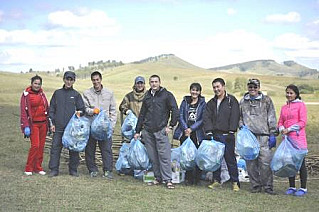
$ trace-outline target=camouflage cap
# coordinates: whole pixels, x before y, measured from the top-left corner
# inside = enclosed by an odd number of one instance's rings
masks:
[[[260,81],[257,79],[249,79],[247,85],[253,84],[259,87],[260,87]]]

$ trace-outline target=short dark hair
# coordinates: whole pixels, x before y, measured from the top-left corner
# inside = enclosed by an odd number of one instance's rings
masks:
[[[102,81],[102,76],[100,72],[99,71],[95,71],[91,73],[91,81],[93,77],[93,76],[98,75]]]
[[[161,80],[159,76],[155,74],[149,77],[151,78],[148,79],[154,78],[158,78],[160,83],[161,81]]]
[[[201,92],[202,90],[202,88],[200,84],[198,83],[192,83],[190,86],[190,90],[192,90],[194,88],[199,91]]]
[[[223,85],[221,86],[225,86],[225,81],[221,78],[216,78],[212,81],[212,85],[215,83],[219,82]]]
[[[286,88],[286,92],[288,88],[289,89],[293,90],[296,94],[296,99],[300,99],[301,101],[301,98],[299,90],[297,86],[293,84],[288,85]]]
[[[35,76],[31,78],[31,84],[36,80],[40,80],[40,84],[42,85],[42,78],[40,76],[36,75]]]

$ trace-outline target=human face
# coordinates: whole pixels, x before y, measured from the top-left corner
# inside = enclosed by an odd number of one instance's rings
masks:
[[[137,82],[135,85],[136,91],[139,92],[143,91],[145,88],[145,83],[141,82]]]
[[[198,90],[198,89],[194,87],[190,90],[191,98],[194,99],[198,99],[198,98],[201,93],[202,92]]]
[[[155,77],[151,77],[153,78],[150,78],[149,83],[152,90],[155,91],[159,90],[160,86],[160,82],[159,78]]]
[[[247,84],[248,91],[250,96],[257,96],[259,92],[260,89],[261,88],[254,84],[249,84],[248,86]]]
[[[94,89],[98,91],[101,90],[102,86],[101,82],[102,80],[99,75],[93,75],[91,79]]]
[[[297,96],[295,92],[291,89],[288,88],[286,91],[286,97],[289,102],[295,100]]]
[[[35,91],[39,91],[42,85],[40,80],[38,79],[37,79],[33,81],[31,85],[32,90]]]
[[[217,82],[213,83],[213,90],[215,94],[218,98],[223,97],[225,94],[225,86],[223,86],[220,82]]]
[[[74,79],[70,78],[65,78],[63,79],[66,90],[67,89],[68,89],[72,87],[75,81]]]

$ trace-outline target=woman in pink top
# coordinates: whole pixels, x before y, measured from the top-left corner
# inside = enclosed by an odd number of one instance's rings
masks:
[[[307,149],[307,144],[305,128],[307,121],[307,111],[306,107],[299,94],[299,90],[297,86],[291,84],[291,85],[287,86],[286,90],[286,94],[287,102],[284,106],[282,106],[279,120],[278,125],[279,130],[281,134],[289,136],[292,140],[296,142],[297,147],[301,149]],[[300,174],[301,188],[297,191],[295,184],[295,177],[289,177],[289,184],[290,186],[286,192],[287,195],[304,196],[307,192],[306,184],[307,180],[307,171],[305,162],[304,158],[300,170]]]

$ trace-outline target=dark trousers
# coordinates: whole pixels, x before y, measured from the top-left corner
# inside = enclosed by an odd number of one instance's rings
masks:
[[[201,170],[199,169],[197,165],[196,165],[194,170],[188,171],[186,171],[185,176],[186,183],[192,184],[196,184],[199,183],[201,174]],[[191,139],[195,145],[197,149],[199,148],[200,144],[197,140],[196,132],[192,132],[190,136]],[[188,137],[183,134],[183,135],[180,140],[181,144],[185,141]]]
[[[59,171],[60,158],[63,145],[62,144],[62,140],[63,132],[55,132],[53,136],[52,144],[50,153],[49,168],[52,171],[60,172]],[[69,150],[69,165],[68,163],[69,168],[69,172],[77,172],[77,168],[79,164],[79,152],[77,152]]]
[[[300,176],[301,188],[302,188],[306,189],[307,177],[307,171],[305,159],[304,159],[301,166],[300,171]],[[289,177],[289,183],[290,187],[296,188],[295,183],[295,177]]]
[[[98,141],[91,136],[90,137],[88,143],[85,149],[85,158],[87,167],[90,173],[93,172],[98,172],[98,168],[96,165],[95,160],[96,146],[97,142],[101,153],[103,166],[103,171],[112,171],[113,167],[113,163],[112,144],[112,138],[111,138],[106,141]]]
[[[237,163],[235,155],[235,136],[232,134],[224,135],[214,134],[214,140],[218,141],[224,144],[225,144],[225,149],[224,156],[227,166],[231,181],[239,183],[238,176],[238,170]],[[221,166],[219,169],[214,172],[213,173],[213,177],[215,181],[221,182]]]

